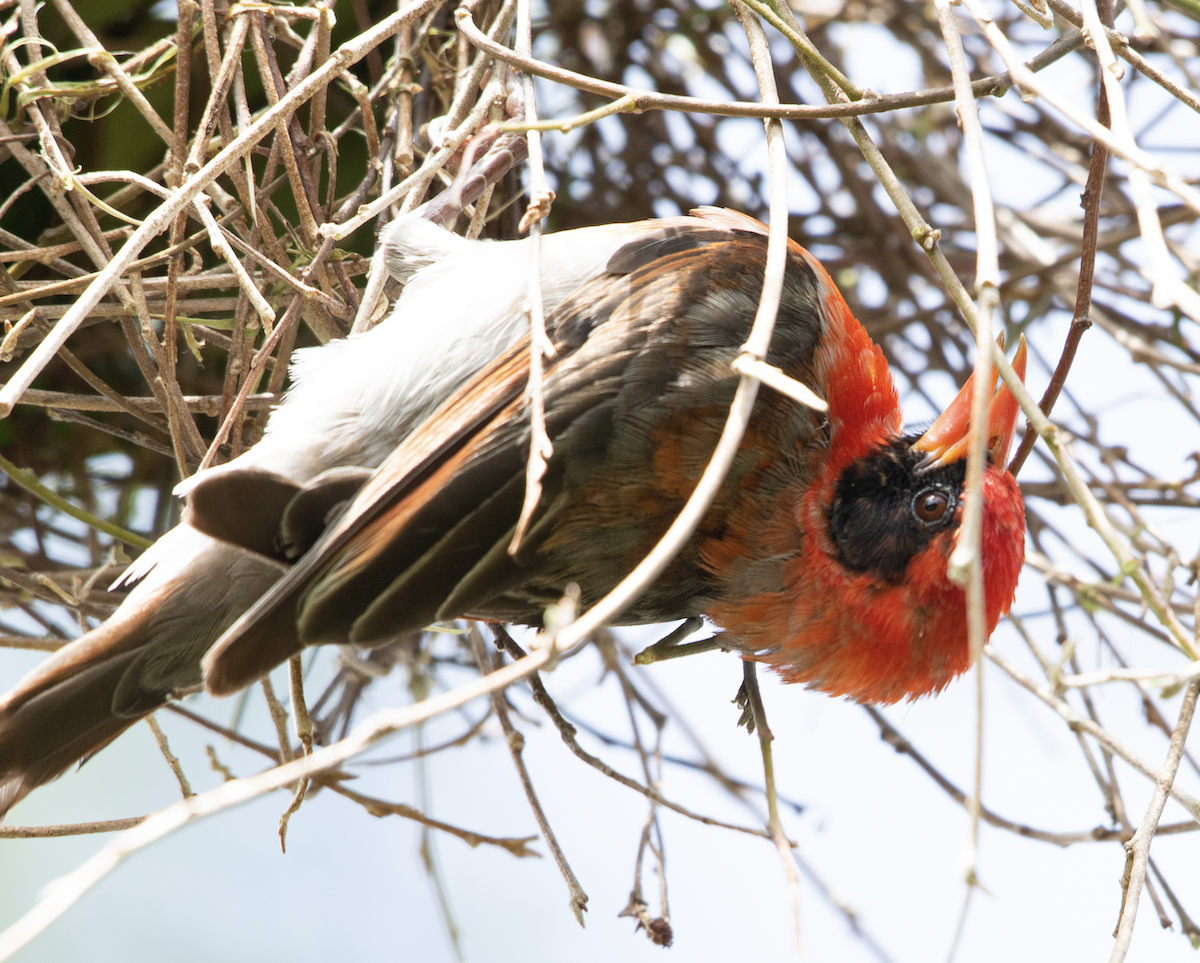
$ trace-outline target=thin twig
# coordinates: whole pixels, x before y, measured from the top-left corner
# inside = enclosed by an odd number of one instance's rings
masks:
[[[757,681],[756,664],[749,660],[743,660],[743,689],[747,714],[750,720],[746,728],[757,732],[763,764],[765,793],[768,806],[768,828],[783,867],[793,912],[795,947],[797,955],[803,954],[803,945],[800,912],[799,881],[791,845],[779,817],[771,745],[774,737],[768,725]]]
[[[1081,715],[1048,688],[1037,684],[996,652],[989,649],[985,654],[1017,683],[1033,694],[1051,708],[1073,728],[1087,733],[1147,778],[1157,781],[1159,773],[1155,768],[1090,719]],[[1169,794],[1200,822],[1200,801],[1175,785],[1170,785]]]
[[[303,757],[311,755],[313,747],[313,727],[308,712],[303,683],[303,668],[300,656],[296,655],[289,659],[289,673],[290,693],[294,727]],[[282,851],[286,853],[286,838],[290,819],[301,807],[309,786],[309,778],[304,778],[298,782],[291,802],[280,818],[278,831]],[[274,718],[274,706],[271,712]]]
[[[519,70],[581,90],[618,100],[631,97],[639,110],[672,110],[721,116],[784,119],[800,119],[848,117],[948,102],[954,99],[954,89],[949,87],[826,105],[770,105],[741,102],[713,101],[636,89],[586,76],[530,58],[523,58],[497,43],[491,41],[480,32],[466,9],[461,7],[455,12],[459,28],[475,46]],[[1040,70],[1074,50],[1082,43],[1082,36],[1077,34],[1059,41],[1028,63],[1028,70]],[[999,95],[1012,87],[1013,81],[1007,72],[972,83],[972,89],[978,96]]]
[[[549,214],[555,197],[546,180],[541,145],[541,133],[536,129],[529,129],[526,134],[529,154],[529,202],[518,229],[529,234],[530,261],[526,296],[523,307],[528,317],[530,330],[529,373],[526,390],[530,416],[529,454],[526,467],[526,484],[522,507],[508,549],[509,555],[516,555],[541,496],[541,482],[554,449],[546,429],[543,384],[544,362],[554,357],[555,349],[546,332],[542,291],[542,223]],[[532,46],[532,27],[531,0],[517,0],[517,54],[529,58]],[[522,80],[525,121],[537,124],[536,90],[533,76],[527,73]]]
[[[403,23],[416,19],[440,0],[415,0],[369,30],[343,45],[322,65],[247,128],[184,184],[172,192],[171,199],[159,206],[127,240],[118,254],[106,263],[95,279],[55,326],[53,333],[40,344],[0,391],[0,418],[6,417],[23,392],[90,312],[151,240],[167,228],[181,211],[213,180],[221,175],[279,123],[347,67],[356,62],[398,30]]]
[[[83,522],[92,528],[112,536],[136,548],[145,549],[150,547],[151,541],[79,508],[41,483],[31,471],[19,468],[0,455],[0,470],[19,485],[59,511]]]
[[[1063,387],[1074,360],[1082,336],[1091,326],[1090,314],[1099,231],[1099,223],[1104,180],[1107,169],[1108,151],[1103,143],[1093,142],[1088,178],[1081,200],[1084,216],[1079,274],[1073,319],[1060,357],[1038,407],[1048,418]],[[1016,477],[1030,452],[1037,436],[1028,423],[1021,442],[1008,467],[1008,471]],[[1106,89],[1101,85],[1098,99],[1097,122],[1105,126],[1110,124]]]
[[[1020,61],[1010,42],[996,24],[994,18],[978,0],[961,0],[984,33],[989,42],[1005,62],[1016,84],[1028,94],[1036,94],[1098,141],[1104,143],[1109,150],[1147,173],[1156,184],[1177,194],[1189,208],[1200,213],[1200,193],[1178,175],[1167,171],[1161,162],[1137,146],[1130,137],[1125,137],[1109,130],[1076,109],[1063,97],[1054,92]]]
[[[1164,806],[1173,785],[1200,691],[1200,679],[1188,685],[1162,770],[1157,775],[1154,794],[1142,822],[1134,836],[1126,845],[1127,857],[1125,873],[1122,879],[1123,889],[1123,906],[1110,963],[1122,963],[1128,951],[1136,919],[1140,892],[1145,881],[1146,867],[1150,847]]]
[[[165,734],[162,730],[153,714],[146,717],[146,721],[153,733],[159,748],[163,756],[172,770],[179,784],[184,799],[191,797],[194,793],[177,757],[171,751]]]
[[[55,838],[126,830],[138,826],[148,818],[148,815],[130,818],[69,824],[31,826],[10,826],[0,825],[0,838]]]
[[[535,702],[545,711],[558,731],[563,741],[577,757],[607,777],[640,794],[661,806],[700,823],[770,840],[770,834],[762,829],[740,826],[698,814],[664,796],[656,788],[643,785],[613,769],[597,757],[584,750],[577,740],[575,727],[564,717],[537,676],[528,678]],[[507,634],[502,625],[491,624],[497,646],[514,658],[520,660],[527,657],[523,649]]]
[[[982,129],[969,81],[969,72],[960,34],[949,0],[936,0],[937,13],[949,57],[956,95],[956,113],[963,133],[972,194],[977,254],[976,270],[977,318],[974,327],[976,350],[965,485],[966,498],[958,538],[948,561],[948,576],[966,589],[968,643],[975,670],[976,694],[976,724],[974,786],[968,809],[970,820],[970,842],[965,877],[969,889],[978,882],[978,845],[983,767],[984,721],[984,687],[981,655],[987,639],[981,536],[983,519],[983,497],[982,484],[988,436],[987,410],[994,380],[989,359],[992,317],[999,305],[999,254],[994,205],[985,161]],[[963,906],[963,921],[970,904],[969,893]]]
[[[396,733],[479,697],[502,689],[544,666],[556,653],[549,645],[519,661],[419,704],[379,712],[356,727],[346,739],[305,757],[247,778],[229,782],[213,790],[198,794],[146,818],[140,825],[128,830],[90,859],[50,887],[34,907],[0,934],[0,961],[8,959],[69,909],[77,900],[128,857],[191,822],[238,805],[322,771],[332,769],[368,750],[372,745]]]
[[[584,925],[583,913],[587,910],[588,897],[571,868],[562,850],[543,810],[523,759],[524,736],[512,725],[503,690],[496,690],[491,695],[492,706],[506,738],[514,764],[531,810],[569,891],[569,905],[580,927]],[[470,623],[469,636],[481,674],[498,667],[491,664],[483,637],[476,623]]]

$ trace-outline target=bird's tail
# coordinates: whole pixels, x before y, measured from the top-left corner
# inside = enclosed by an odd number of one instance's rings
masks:
[[[86,759],[171,698],[199,688],[202,681],[201,658],[217,638],[278,579],[287,566],[251,552],[213,540],[182,527],[182,537],[172,541],[197,549],[186,562],[151,572],[107,622],[59,650],[0,699],[0,817],[32,790],[58,776],[75,762]]]
[[[62,649],[26,677],[0,701],[0,819],[31,790],[57,777],[76,761],[92,755],[166,699],[121,716],[113,712],[114,695],[144,647],[148,619],[143,612],[140,618],[113,619]]]

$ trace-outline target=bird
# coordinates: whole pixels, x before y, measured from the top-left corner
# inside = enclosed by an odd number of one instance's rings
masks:
[[[0,700],[0,814],[169,700],[204,687],[215,696],[237,692],[310,644],[380,645],[402,632],[461,617],[540,626],[546,611],[574,584],[584,608],[597,602],[646,555],[681,509],[713,451],[739,378],[731,367],[749,333],[763,284],[767,229],[753,217],[702,207],[688,216],[558,232],[543,238],[541,280],[551,352],[544,371],[545,426],[552,445],[536,510],[514,551],[531,438],[527,388],[531,343],[524,314],[530,242],[468,241],[416,216],[400,217],[383,234],[388,268],[405,286],[389,319],[369,333],[301,352],[292,369],[294,385],[257,445],[238,458],[183,481],[184,520],[136,561],[126,579],[140,580],[111,619],[57,652]],[[782,300],[767,361],[828,400],[824,415],[769,389],[760,391],[742,444],[716,499],[676,558],[615,622],[644,624],[703,617],[720,629],[723,645],[776,668],[785,680],[858,701],[885,704],[938,692],[971,665],[964,592],[945,574],[962,516],[971,383],[926,433],[904,433],[897,391],[885,360],[816,258],[790,240]],[[1015,428],[1017,402],[1002,384],[988,405],[988,462],[983,479],[983,569],[988,633],[1012,602],[1024,556],[1024,509],[1018,485],[1003,467]],[[1023,376],[1023,346],[1013,364]]]

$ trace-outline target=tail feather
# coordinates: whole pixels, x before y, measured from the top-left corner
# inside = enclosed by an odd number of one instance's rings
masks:
[[[107,622],[59,650],[20,682],[13,691],[0,698],[0,818],[34,788],[59,776],[75,762],[98,751],[136,722],[176,696],[199,688],[202,678],[200,659],[222,633],[276,581],[286,566],[256,554],[208,539],[188,563],[154,570]]]
[[[112,693],[139,652],[129,650],[68,676],[55,684],[40,687],[29,697],[15,701],[10,699],[0,714],[0,819],[30,791],[60,775],[75,762],[101,749],[143,716],[121,717],[112,712]]]

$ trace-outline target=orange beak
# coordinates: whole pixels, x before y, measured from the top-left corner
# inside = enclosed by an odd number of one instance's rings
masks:
[[[945,465],[966,457],[968,450],[974,373],[972,374],[955,399],[924,435],[913,444],[913,449],[925,453],[925,460],[920,467],[925,470]],[[1019,405],[1007,386],[1002,383],[989,404],[987,415],[988,436],[987,449],[992,464],[998,466],[1005,465],[1014,434]],[[1025,340],[1022,334],[1012,364],[1016,373],[1023,383],[1026,371],[1027,353]],[[989,364],[989,378],[994,380],[994,372]]]

